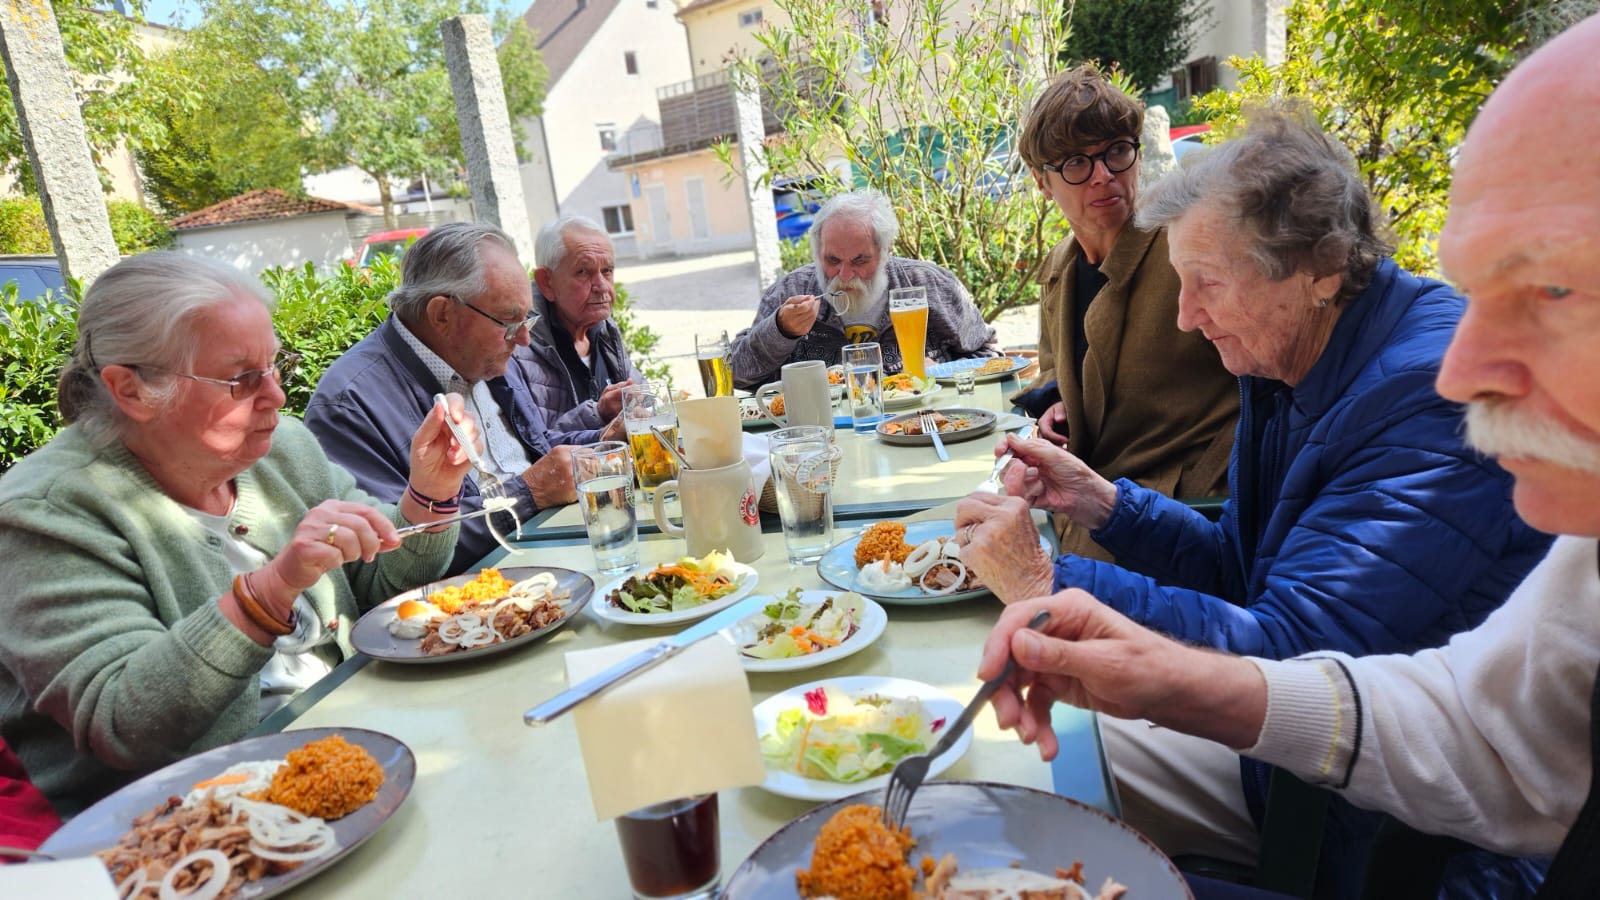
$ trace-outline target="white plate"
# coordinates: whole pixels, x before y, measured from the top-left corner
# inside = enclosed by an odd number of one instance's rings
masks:
[[[892,399],[886,396],[882,397],[882,406],[886,409],[901,409],[914,407],[940,392],[943,387],[936,383],[930,388],[926,389],[920,393],[913,396],[896,398]]]
[[[993,358],[973,358],[956,360],[936,364],[927,368],[927,374],[941,383],[953,383],[955,372],[967,369],[978,369],[991,362]],[[975,383],[984,383],[1009,378],[1028,366],[1032,361],[1023,357],[1005,357],[1011,361],[1011,367],[1001,372],[982,373],[976,376]]]
[[[777,672],[801,670],[824,665],[852,655],[868,646],[881,636],[887,625],[887,615],[882,606],[864,597],[862,620],[856,633],[836,646],[806,656],[778,659],[762,659],[741,655],[741,661],[747,672]],[[755,641],[760,628],[772,620],[758,612],[723,631],[738,648]],[[802,604],[819,604],[843,591],[801,591],[800,600]],[[774,603],[783,598],[773,597]]]
[[[598,590],[589,608],[601,619],[622,624],[658,626],[680,624],[706,617],[741,600],[753,591],[758,581],[757,571],[746,564],[734,562],[727,567],[736,573],[738,584],[735,590],[725,596],[693,608],[674,612],[658,613],[636,613],[610,604],[608,597],[632,576],[645,574],[657,567],[644,568],[618,577]]]
[[[855,676],[821,680],[795,687],[767,699],[753,708],[758,737],[773,730],[779,714],[787,709],[805,707],[805,692],[827,685],[855,696],[874,693],[895,698],[917,698],[934,719],[945,718],[947,728],[961,715],[964,705],[945,693],[927,684],[905,679],[870,676]],[[822,801],[833,800],[867,791],[882,790],[888,783],[889,773],[850,783],[842,783],[805,778],[793,773],[777,771],[768,766],[766,779],[760,787],[772,793],[804,800]],[[931,760],[927,776],[930,781],[963,757],[973,740],[970,727],[947,752]],[[943,732],[934,734],[935,741]]]
[[[856,585],[858,571],[854,563],[854,554],[862,534],[876,522],[868,522],[854,534],[844,538],[828,549],[815,565],[821,579],[839,590],[853,590],[875,600],[897,605],[935,605],[956,602],[989,595],[991,591],[985,586],[944,594],[932,594],[915,585],[893,592],[869,591]],[[954,520],[905,521],[907,531],[904,540],[913,547],[937,537],[951,538],[955,535]],[[1040,546],[1054,559],[1053,547],[1044,536],[1039,535]]]

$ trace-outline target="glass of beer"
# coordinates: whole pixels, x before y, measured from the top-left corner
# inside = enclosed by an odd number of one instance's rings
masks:
[[[678,464],[651,429],[657,429],[676,446],[679,425],[669,385],[646,383],[624,387],[622,412],[633,460],[633,467],[640,487],[648,498],[652,496],[656,487],[678,476]]]
[[[732,396],[734,391],[733,378],[730,361],[730,344],[726,330],[707,334],[696,334],[695,339],[696,354],[699,371],[707,397]]]
[[[891,322],[903,361],[903,372],[921,379],[926,377],[924,367],[928,313],[928,303],[924,287],[910,287],[890,290],[889,307]]]

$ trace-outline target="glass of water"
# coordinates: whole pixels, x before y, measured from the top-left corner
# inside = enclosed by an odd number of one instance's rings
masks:
[[[578,504],[582,513],[598,571],[603,574],[620,574],[638,565],[637,527],[633,498],[633,478],[632,461],[627,443],[606,440],[589,446],[575,448],[572,455],[572,464]]]
[[[832,504],[831,491],[841,450],[832,441],[831,429],[819,426],[796,426],[777,430],[769,436],[769,450],[774,488],[783,529],[789,562],[797,564],[816,562],[832,543]]]
[[[853,428],[857,433],[872,432],[883,417],[881,390],[883,363],[881,347],[878,343],[850,344],[841,349],[841,362],[846,376],[847,402],[851,411]]]
[[[952,375],[956,390],[958,395],[970,395],[975,393],[975,389],[977,374],[976,368],[968,367],[955,369]]]

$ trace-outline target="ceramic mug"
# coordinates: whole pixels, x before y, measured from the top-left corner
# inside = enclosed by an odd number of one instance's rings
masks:
[[[765,415],[779,426],[814,425],[832,427],[833,417],[826,365],[820,360],[806,360],[783,365],[781,372],[781,382],[764,385],[755,392],[758,405]],[[783,392],[785,420],[779,420],[770,408],[770,395]]]
[[[729,551],[738,562],[750,563],[763,556],[764,548],[760,526],[756,487],[748,461],[741,459],[733,464],[711,469],[682,469],[677,479],[658,485],[653,502],[654,517],[662,532],[686,539],[688,555],[699,557],[718,550]],[[665,513],[664,503],[669,496],[680,499],[684,524],[675,525]]]

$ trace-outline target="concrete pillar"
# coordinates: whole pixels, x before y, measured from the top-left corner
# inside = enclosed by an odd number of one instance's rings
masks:
[[[1141,190],[1154,183],[1167,174],[1177,169],[1177,161],[1172,148],[1170,132],[1170,119],[1165,106],[1153,105],[1146,109],[1142,133],[1140,137],[1140,186]]]
[[[1260,57],[1270,66],[1277,66],[1286,60],[1287,25],[1287,8],[1290,0],[1252,0],[1251,19],[1251,37],[1253,54]]]
[[[533,233],[524,196],[514,140],[489,20],[483,15],[464,15],[443,20],[441,29],[473,202],[479,219],[497,224],[512,237],[525,264],[534,262]]]
[[[730,82],[734,91],[738,142],[751,218],[758,277],[762,291],[783,275],[772,190],[766,180],[768,169],[763,151],[765,131],[758,83],[753,76],[739,69],[731,69]]]
[[[88,283],[119,260],[98,175],[92,156],[52,5],[42,0],[0,0],[0,47],[21,133],[32,165],[52,243],[65,274]]]

